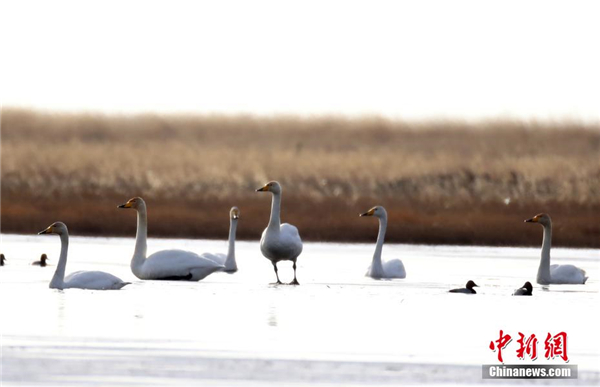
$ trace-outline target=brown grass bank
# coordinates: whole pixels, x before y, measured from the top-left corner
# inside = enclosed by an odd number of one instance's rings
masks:
[[[375,220],[358,218],[358,214],[375,204],[385,205],[390,214],[389,241],[420,243],[535,245],[541,241],[541,229],[521,221],[539,212],[551,213],[555,226],[554,240],[556,245],[600,247],[600,126],[574,123],[542,123],[509,121],[405,123],[376,118],[354,119],[334,118],[185,116],[56,114],[6,108],[1,114],[1,232],[34,233],[56,220],[64,220],[75,235],[134,235],[135,223],[133,214],[115,207],[132,196],[143,196],[149,204],[150,236],[172,236],[226,238],[229,206],[238,205],[243,212],[238,234],[243,239],[258,239],[268,220],[270,195],[253,191],[268,180],[279,180],[284,186],[283,219],[298,226],[305,240],[373,241],[378,230]]]

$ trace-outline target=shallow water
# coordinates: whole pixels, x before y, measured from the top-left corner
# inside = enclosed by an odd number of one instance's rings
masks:
[[[512,291],[528,280],[534,284],[540,249],[396,245],[384,246],[385,258],[402,258],[408,274],[405,280],[377,281],[363,277],[373,252],[374,244],[340,244],[306,243],[298,264],[298,278],[302,286],[271,285],[275,278],[270,262],[261,256],[257,242],[237,242],[238,274],[217,273],[200,282],[140,281],[128,269],[134,242],[132,238],[71,238],[67,273],[78,270],[104,270],[134,283],[119,291],[51,290],[47,288],[57,262],[60,246],[57,236],[31,236],[2,235],[2,252],[8,257],[7,265],[0,269],[2,352],[2,379],[5,385],[234,385],[295,384],[369,385],[406,383],[461,384],[482,384],[481,364],[498,364],[497,355],[488,348],[489,342],[498,338],[500,328],[515,337],[504,353],[506,364],[565,364],[561,359],[545,360],[542,345],[547,333],[567,332],[569,364],[578,365],[580,376],[571,383],[592,384],[599,383],[600,343],[596,314],[599,300],[600,256],[598,250],[554,248],[551,255],[554,263],[571,263],[586,269],[590,278],[586,285],[534,286],[534,297],[510,297]],[[226,241],[150,239],[148,253],[167,248],[180,248],[196,251],[226,252]],[[515,353],[518,331],[540,337],[539,358],[535,362],[518,360]],[[481,286],[475,296],[446,293],[449,288],[462,286],[470,278]],[[291,263],[281,263],[279,273],[284,282],[292,279]],[[29,265],[43,253],[48,254],[51,266],[44,268]]]

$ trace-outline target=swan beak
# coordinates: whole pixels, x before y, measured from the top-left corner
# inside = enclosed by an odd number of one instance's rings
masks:
[[[119,205],[117,208],[131,208],[131,202],[128,201],[127,203]]]
[[[51,234],[53,230],[52,231],[52,226],[48,227],[48,228],[44,230],[39,232],[38,235],[47,234]]]
[[[373,216],[373,215],[375,211],[375,209],[373,208],[368,211],[359,215],[360,217],[367,216]]]
[[[538,222],[538,220],[535,216],[534,218],[529,218],[531,219],[524,220],[524,222]]]
[[[256,189],[256,192],[262,192],[269,191],[269,189],[268,185],[266,185],[258,189]]]

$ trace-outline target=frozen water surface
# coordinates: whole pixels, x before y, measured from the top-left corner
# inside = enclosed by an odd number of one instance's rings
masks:
[[[550,364],[544,357],[544,339],[548,333],[567,332],[569,364],[578,365],[580,379],[555,383],[599,384],[600,342],[598,324],[600,257],[598,250],[553,248],[553,263],[571,263],[586,269],[590,278],[586,285],[534,286],[534,297],[511,297],[512,291],[528,280],[535,284],[540,249],[395,245],[384,246],[384,258],[402,258],[408,272],[405,280],[377,281],[363,277],[372,255],[375,244],[306,243],[298,262],[299,287],[270,285],[275,279],[271,263],[261,256],[258,242],[237,242],[238,274],[217,273],[200,282],[140,281],[130,272],[129,265],[134,243],[133,238],[71,238],[67,273],[78,270],[104,270],[134,283],[119,291],[53,290],[47,288],[59,256],[60,242],[57,236],[31,236],[2,235],[2,251],[9,261],[0,270],[2,353],[2,385],[114,385],[137,386],[166,385],[209,385],[228,386],[325,384],[329,385],[432,384],[483,384],[497,381],[481,380],[481,364],[498,364],[497,354],[488,348],[489,342],[498,338],[500,328],[514,338],[503,353],[506,364]],[[180,248],[200,252],[226,252],[226,241],[150,239],[149,253],[166,248]],[[518,333],[535,334],[540,339],[537,361],[516,359]],[[481,286],[476,296],[446,293],[449,288],[463,286],[469,278]],[[47,252],[52,266],[41,268],[29,264]],[[291,263],[281,263],[280,274],[283,281],[292,279]],[[561,359],[553,359],[555,364],[565,364]],[[532,383],[524,380],[510,383]]]

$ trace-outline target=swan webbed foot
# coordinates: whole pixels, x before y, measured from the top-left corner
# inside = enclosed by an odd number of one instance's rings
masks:
[[[280,285],[284,284],[282,282],[278,280],[277,282],[271,283],[269,284],[272,285]]]

